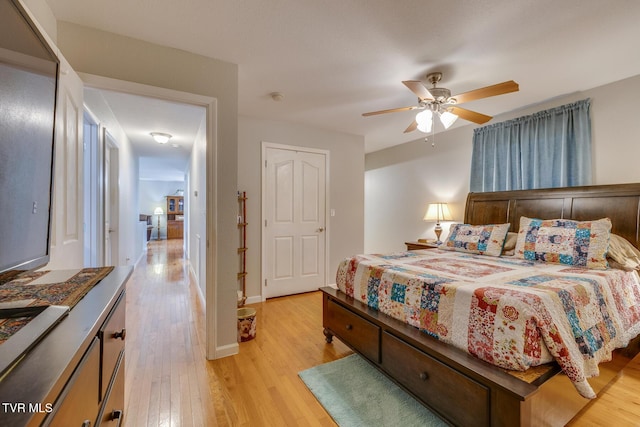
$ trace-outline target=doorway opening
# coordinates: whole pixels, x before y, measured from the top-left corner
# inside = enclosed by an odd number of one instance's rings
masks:
[[[214,98],[92,75],[82,75],[86,89],[101,92],[110,92],[119,97],[125,95],[147,98],[158,103],[162,102],[183,105],[185,110],[195,107],[202,111],[196,138],[198,145],[196,154],[188,156],[188,173],[182,172],[181,178],[184,182],[184,251],[190,262],[193,276],[197,285],[197,290],[208,314],[206,328],[207,358],[216,358],[215,334],[216,328],[215,304],[216,284],[215,280],[207,280],[207,273],[215,271],[216,258],[215,251],[208,251],[207,230],[215,230],[216,209],[215,162],[216,145],[215,118],[217,114],[217,104]],[[124,221],[131,223],[132,217],[138,220],[139,181],[137,176],[131,176],[131,170],[139,171],[140,159],[145,158],[144,151],[133,143],[137,131],[151,142],[150,132],[164,130],[160,127],[168,121],[159,119],[155,128],[149,127],[143,130],[131,131],[125,133],[133,148],[120,146],[118,152],[119,165],[119,181],[116,186],[120,189],[119,199],[119,229],[123,233]],[[109,117],[106,121],[101,117],[98,125],[107,128],[113,136],[119,138],[130,117],[134,116],[134,110],[124,118]],[[155,149],[180,150],[179,132],[174,131],[174,142],[159,148],[158,144],[153,142]],[[85,103],[93,114],[103,116],[93,109],[85,96]],[[94,95],[101,102],[105,101],[104,94]],[[146,239],[146,222],[140,234]],[[114,108],[106,108],[107,115],[113,114]],[[160,166],[165,172],[170,169],[165,166]],[[157,219],[154,215],[152,222],[154,226]],[[128,102],[124,102],[125,107],[132,105]],[[122,246],[122,238],[117,245]],[[124,186],[121,182],[126,182],[128,186]],[[162,194],[164,201],[167,194]],[[166,211],[164,219],[166,225]]]

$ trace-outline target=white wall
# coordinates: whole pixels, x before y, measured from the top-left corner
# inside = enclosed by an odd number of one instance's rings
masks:
[[[118,177],[119,197],[119,212],[118,265],[133,265],[140,257],[140,247],[137,243],[138,231],[139,213],[135,201],[139,198],[138,176],[139,172],[138,163],[131,144],[127,138],[120,140],[118,149],[119,157],[119,173]]]
[[[640,121],[638,117],[638,96],[640,92],[640,75],[609,84],[585,92],[592,100],[592,122],[594,149],[593,153],[594,161],[594,184],[612,184],[619,183],[640,182],[640,169],[637,162],[640,157]]]
[[[406,249],[404,242],[413,241],[423,237],[436,238],[432,231],[435,224],[427,224],[421,220],[430,202],[443,201],[448,203],[454,219],[462,220],[470,173],[471,150],[467,128],[458,128],[430,137],[428,143],[423,139],[366,155],[365,192],[365,253],[397,251]],[[448,224],[444,222],[443,227],[445,237],[448,230]],[[433,139],[435,146],[430,145]]]
[[[247,295],[252,301],[259,300],[261,293],[261,266],[260,262],[261,248],[261,207],[262,141],[272,143],[328,150],[330,166],[329,174],[330,186],[329,206],[335,210],[336,215],[330,218],[327,227],[329,243],[329,255],[328,260],[329,272],[328,283],[335,283],[334,275],[339,261],[346,256],[363,252],[364,230],[363,224],[364,212],[364,138],[359,136],[324,130],[302,125],[243,117],[239,117],[238,166],[238,191],[247,191]],[[234,244],[238,242],[238,232],[236,226]],[[240,264],[235,260],[234,269]]]
[[[46,2],[46,0],[21,0],[28,9],[36,18],[38,23],[44,30],[53,42],[57,44],[57,22],[55,16]]]
[[[453,218],[462,222],[469,183],[473,130],[477,125],[468,125],[437,134],[426,143],[421,139],[391,148],[367,154],[365,178],[365,252],[385,252],[405,249],[404,242],[424,237],[432,239],[434,225],[422,221],[428,202],[445,201],[451,203]],[[562,96],[538,105],[494,117],[491,123],[502,121],[583,99],[591,98],[593,158],[593,184],[606,184],[640,182],[640,169],[637,165],[637,160],[640,156],[640,121],[637,117],[637,96],[640,92],[640,75],[582,92]],[[448,232],[448,224],[443,224],[443,236]],[[436,146],[430,146],[433,138]]]
[[[187,250],[192,274],[195,279],[202,296],[206,299],[206,270],[204,260],[204,256],[206,249],[206,194],[204,190],[206,186],[206,167],[205,163],[207,146],[206,141],[206,124],[204,120],[194,142],[190,158],[187,180],[187,185],[185,189],[185,205],[187,220]]]

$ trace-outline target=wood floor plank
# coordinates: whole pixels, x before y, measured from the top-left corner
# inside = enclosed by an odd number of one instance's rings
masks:
[[[127,335],[125,385],[126,400],[125,425],[129,427],[156,426],[188,427],[241,426],[336,426],[332,419],[298,377],[298,372],[348,355],[352,352],[337,339],[330,344],[325,343],[322,331],[322,298],[319,292],[272,299],[266,302],[247,306],[256,309],[257,334],[255,339],[240,344],[240,354],[209,362],[205,356],[205,314],[188,269],[188,263],[183,259],[182,240],[151,241],[146,257],[136,268],[127,286]],[[571,421],[570,426],[640,426],[640,354],[627,366],[614,385],[605,390]]]

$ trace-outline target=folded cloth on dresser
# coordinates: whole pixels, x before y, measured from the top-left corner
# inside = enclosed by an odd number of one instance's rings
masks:
[[[434,250],[387,254],[359,255],[342,261],[337,271],[337,285],[341,291],[377,310],[407,323],[440,340],[463,350],[487,362],[506,369],[522,371],[534,366],[556,360],[580,394],[588,399],[596,396],[586,378],[599,375],[598,364],[611,359],[613,350],[627,345],[630,340],[640,333],[640,281],[637,272],[613,269],[597,270],[542,263],[509,257],[492,257]]]

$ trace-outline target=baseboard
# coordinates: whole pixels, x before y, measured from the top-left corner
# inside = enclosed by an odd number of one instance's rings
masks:
[[[247,297],[245,304],[253,304],[263,302],[262,297],[260,296],[254,296],[252,297]]]
[[[238,343],[234,343],[219,347],[216,347],[215,352],[214,359],[218,359],[238,354],[239,352],[239,345]]]
[[[204,294],[203,294],[198,282],[197,279],[195,272],[191,263],[189,261],[188,265],[189,267],[188,269],[190,277],[190,281],[194,284],[197,291],[197,294],[201,303],[203,307],[206,307],[206,302]]]

